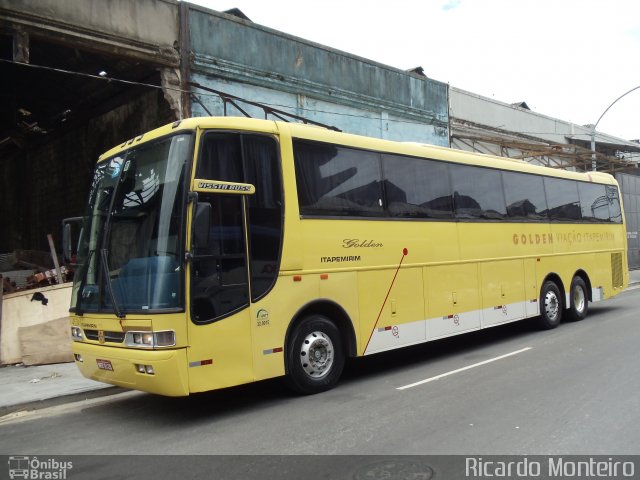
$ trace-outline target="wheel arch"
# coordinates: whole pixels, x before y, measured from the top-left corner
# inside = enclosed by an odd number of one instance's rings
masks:
[[[326,317],[335,324],[338,329],[345,348],[345,357],[355,357],[357,354],[356,337],[352,322],[350,317],[342,307],[333,301],[326,299],[317,299],[301,307],[293,317],[286,331],[284,346],[285,350],[285,358],[287,358],[287,353],[291,336],[303,319],[312,315],[321,315]],[[285,373],[288,369],[287,362],[285,362]]]

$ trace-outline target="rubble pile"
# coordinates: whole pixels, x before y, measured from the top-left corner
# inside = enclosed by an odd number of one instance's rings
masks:
[[[58,284],[58,273],[54,267],[52,258],[50,253],[46,252],[25,250],[17,250],[11,253],[0,254],[0,277],[2,280],[2,292],[5,294],[12,293]],[[73,274],[66,266],[60,266],[60,272],[63,282],[71,281]]]

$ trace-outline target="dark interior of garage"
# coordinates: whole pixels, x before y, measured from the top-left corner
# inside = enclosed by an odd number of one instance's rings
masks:
[[[120,52],[91,51],[65,45],[64,41],[13,33],[0,35],[0,76],[3,80],[0,95],[0,188],[0,254],[20,250],[49,251],[47,233],[52,235],[59,250],[62,218],[82,215],[94,166],[99,155],[114,146],[141,133],[176,119],[161,89],[160,66],[125,56]]]

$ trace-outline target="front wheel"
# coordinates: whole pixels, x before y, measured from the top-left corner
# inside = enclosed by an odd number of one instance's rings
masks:
[[[560,323],[562,316],[563,307],[561,295],[559,287],[552,281],[548,281],[543,284],[541,291],[540,304],[540,315],[538,319],[538,324],[541,329],[552,329],[557,327]]]
[[[570,303],[568,313],[570,320],[575,321],[583,320],[587,316],[588,308],[588,301],[587,288],[585,282],[581,277],[575,276],[572,281],[570,292]]]
[[[343,369],[345,360],[340,333],[336,325],[327,318],[320,315],[313,315],[304,319],[295,329],[287,346],[287,382],[292,389],[303,394],[315,394],[331,389],[338,381]]]

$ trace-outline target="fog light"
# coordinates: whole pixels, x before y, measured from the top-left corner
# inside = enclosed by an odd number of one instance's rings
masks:
[[[140,364],[136,364],[135,366],[138,373],[140,373],[144,374],[145,372],[145,366]]]
[[[147,375],[148,374],[153,375],[154,373],[153,367],[150,365],[146,365],[145,367]]]
[[[82,355],[78,354],[74,354],[74,357],[77,362],[83,362],[83,360]]]

